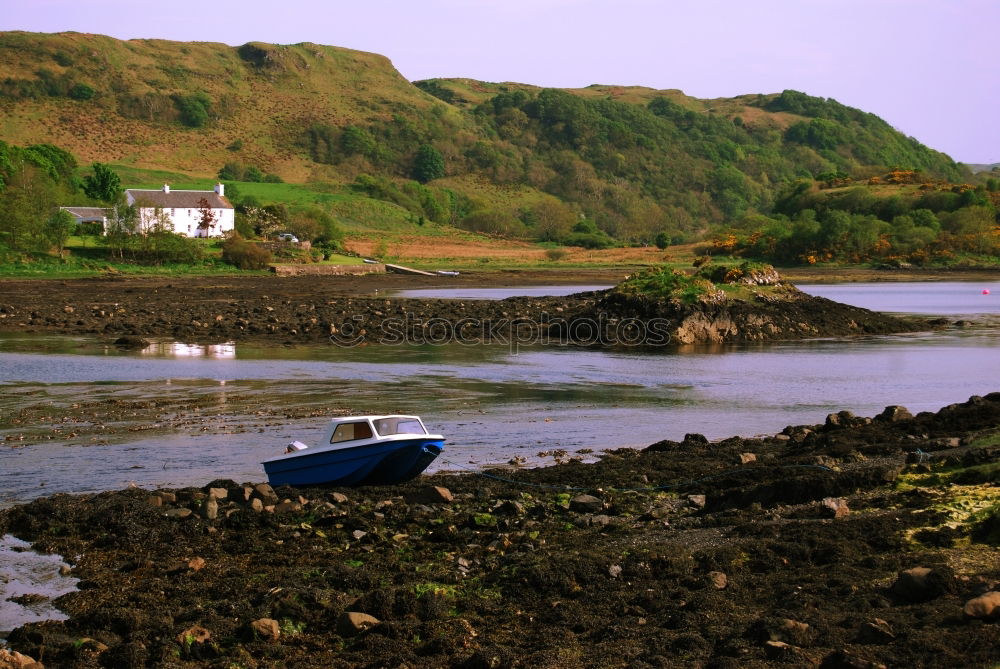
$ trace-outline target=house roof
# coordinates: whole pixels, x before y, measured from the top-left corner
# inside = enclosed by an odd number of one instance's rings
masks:
[[[212,191],[172,190],[168,193],[161,190],[147,190],[129,189],[125,192],[130,195],[132,200],[149,206],[164,208],[199,208],[199,201],[203,198],[208,201],[210,208],[219,209],[232,209],[233,205],[224,197]]]
[[[75,217],[79,219],[88,219],[101,220],[107,217],[108,213],[107,209],[96,207],[88,207],[66,206],[60,208],[67,211]]]

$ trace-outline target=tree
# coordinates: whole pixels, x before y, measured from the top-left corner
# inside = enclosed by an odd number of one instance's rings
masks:
[[[426,183],[432,180],[445,176],[445,165],[444,160],[439,151],[429,144],[424,144],[419,147],[414,160],[413,171],[413,178],[422,183]]]
[[[658,249],[663,250],[667,249],[669,247],[671,239],[670,235],[665,231],[661,231],[656,235],[655,240],[655,244]]]
[[[576,221],[576,215],[569,206],[554,198],[548,198],[537,203],[531,210],[534,221],[533,231],[535,238],[541,241],[559,241],[567,235]]]
[[[56,197],[56,186],[46,173],[32,165],[21,162],[10,175],[6,188],[0,194],[0,238],[9,248],[17,250],[32,250],[36,248],[40,239],[44,239],[43,228],[45,217],[55,207]]]
[[[116,202],[123,192],[123,190],[119,176],[106,165],[96,162],[92,166],[94,173],[83,178],[83,190],[87,196],[99,201],[110,204]]]
[[[129,205],[124,197],[120,197],[112,206],[109,212],[106,231],[106,238],[113,255],[117,254],[119,258],[123,258],[126,250],[139,228],[139,211],[135,205]]]
[[[211,228],[217,220],[217,215],[206,198],[203,197],[198,200],[198,222],[197,226],[199,231],[199,236],[209,236],[209,232]]]
[[[68,238],[76,229],[76,221],[70,213],[63,209],[57,209],[47,220],[44,227],[44,234],[53,245],[55,245],[60,253],[63,251],[66,242]]]

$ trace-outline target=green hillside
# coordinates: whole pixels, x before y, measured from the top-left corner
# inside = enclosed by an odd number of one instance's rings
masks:
[[[181,43],[161,40],[120,40],[88,34],[3,32],[0,41],[0,140],[19,146],[52,144],[70,151],[81,164],[102,161],[129,175],[175,174],[192,181],[215,178],[220,171],[234,181],[285,181],[335,195],[314,201],[336,217],[346,201],[379,200],[396,204],[401,220],[447,224],[494,235],[597,247],[614,243],[650,243],[659,236],[676,243],[700,238],[712,228],[755,212],[772,213],[782,188],[796,179],[837,172],[861,179],[895,168],[918,170],[928,178],[960,181],[970,177],[967,168],[901,134],[872,114],[796,91],[699,101],[678,91],[604,85],[567,90],[442,78],[410,84],[382,56],[322,45]]]

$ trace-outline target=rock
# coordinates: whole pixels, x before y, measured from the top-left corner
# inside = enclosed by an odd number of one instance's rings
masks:
[[[0,647],[0,669],[44,669],[43,665],[32,658],[15,651]]]
[[[884,620],[875,617],[873,620],[865,622],[858,630],[858,642],[866,644],[886,644],[895,640],[895,636],[889,624]]]
[[[207,563],[206,560],[200,557],[196,557],[191,559],[187,563],[187,567],[192,571],[198,571],[205,567]]]
[[[844,498],[837,498],[829,497],[823,499],[821,503],[821,507],[828,516],[832,518],[842,518],[848,516],[850,512],[847,502]]]
[[[604,505],[603,500],[594,496],[585,494],[581,494],[572,498],[569,503],[569,509],[574,512],[581,513],[596,513],[603,510]]]
[[[203,518],[210,520],[215,520],[218,516],[218,503],[216,499],[210,496],[202,505],[200,510]]]
[[[696,495],[688,495],[687,500],[690,505],[699,508],[704,508],[706,504],[706,496],[702,494]]]
[[[133,335],[124,335],[114,341],[115,345],[121,348],[133,349],[140,348],[144,348],[150,345],[149,341],[141,337]]]
[[[875,418],[876,421],[893,423],[913,419],[913,415],[905,407],[897,405],[889,405]]]
[[[226,488],[209,488],[208,493],[209,497],[218,500],[223,500],[228,498],[229,492]]]
[[[261,513],[264,507],[263,502],[258,498],[253,498],[250,505],[251,509],[256,512]]]
[[[156,495],[152,495],[147,500],[150,505],[155,507],[159,507],[163,505],[163,500],[160,496]]]
[[[524,505],[519,502],[508,500],[501,503],[498,503],[494,509],[494,513],[499,515],[518,516],[525,515],[526,511]]]
[[[708,574],[708,581],[710,585],[716,589],[721,590],[726,589],[728,585],[728,578],[725,573],[718,571],[710,571]]]
[[[274,506],[274,513],[278,514],[287,513],[294,513],[302,511],[302,505],[296,501],[284,500]]]
[[[452,502],[454,498],[451,492],[446,488],[435,486],[430,486],[410,493],[405,498],[407,503],[416,504],[431,504],[448,503]]]
[[[273,489],[269,484],[263,483],[254,486],[253,497],[260,499],[264,506],[274,505],[279,502],[279,498]]]
[[[969,600],[964,604],[963,611],[966,617],[979,619],[987,619],[1000,618],[1000,591],[991,591],[980,596]]]
[[[954,575],[950,568],[944,567],[934,568],[916,567],[901,572],[890,588],[891,592],[902,599],[912,602],[924,602],[955,590]]]
[[[757,456],[753,453],[739,453],[739,461],[741,465],[749,464],[757,461]]]
[[[614,523],[612,518],[604,513],[587,517],[587,526],[594,527],[606,527]]]
[[[193,514],[192,510],[187,508],[176,508],[174,509],[169,509],[162,514],[166,517],[171,518],[181,519],[189,517]]]
[[[72,572],[72,568],[68,565],[63,564],[59,566],[58,573],[62,576],[69,576]]]
[[[183,646],[189,646],[195,644],[203,644],[211,638],[211,633],[206,628],[196,625],[189,628],[177,636],[177,641]]]
[[[348,502],[348,497],[342,493],[338,492],[332,492],[328,494],[328,499],[333,502],[338,504],[342,504]]]
[[[380,620],[370,615],[364,613],[347,611],[341,614],[337,621],[336,627],[337,633],[343,636],[352,636],[378,625],[381,624]]]
[[[271,641],[277,640],[280,636],[280,628],[279,624],[276,620],[269,618],[261,618],[253,621],[249,625],[249,629],[254,638]]]
[[[685,445],[706,445],[709,443],[708,439],[704,435],[697,433],[689,433],[684,436],[682,443]]]
[[[771,640],[764,643],[765,654],[771,659],[777,659],[788,658],[794,652],[795,647],[785,642]]]
[[[611,578],[617,578],[621,575],[622,571],[622,567],[618,565],[610,565],[608,568],[608,573]]]
[[[177,497],[176,493],[169,491],[158,491],[154,494],[161,499],[164,504],[173,504],[177,502]]]

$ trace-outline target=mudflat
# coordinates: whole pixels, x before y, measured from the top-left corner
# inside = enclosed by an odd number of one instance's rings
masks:
[[[897,406],[869,418],[838,412],[819,425],[790,426],[777,435],[710,442],[700,435],[605,453],[598,463],[567,462],[545,468],[427,476],[396,487],[275,489],[260,482],[215,481],[204,487],[163,490],[130,489],[91,495],[57,495],[0,511],[0,533],[10,533],[67,558],[81,590],[56,600],[70,620],[29,624],[8,635],[11,648],[51,667],[660,667],[881,666],[990,667],[1000,660],[1000,526],[996,480],[1000,455],[1000,392],[915,416]]]

